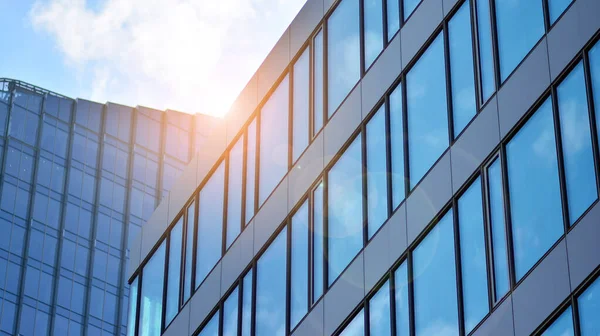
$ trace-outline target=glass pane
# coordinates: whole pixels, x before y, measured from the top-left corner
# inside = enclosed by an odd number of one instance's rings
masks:
[[[468,335],[474,328],[488,312],[488,297],[486,259],[485,241],[481,180],[477,179],[458,200],[458,213],[460,240],[461,267],[462,278],[465,330]]]
[[[488,184],[490,220],[492,240],[493,263],[494,267],[495,300],[497,301],[505,295],[509,289],[509,279],[508,260],[506,228],[505,224],[503,191],[500,160],[496,159],[494,163],[489,166],[488,171]]]
[[[388,217],[387,162],[386,141],[385,108],[383,105],[369,121],[366,126],[367,148],[366,152],[367,168],[367,203],[368,225],[368,235],[369,240],[381,226]]]
[[[600,316],[600,280],[596,279],[594,283],[589,287],[585,291],[578,299],[578,303],[580,324],[580,331],[582,336],[596,336],[600,334],[600,319],[597,317]]]
[[[142,274],[141,303],[140,316],[140,335],[151,336],[161,336],[161,327],[163,304],[163,283],[165,264],[165,242],[163,242],[150,259],[143,269]]]
[[[287,75],[270,97],[261,110],[260,120],[259,175],[259,206],[263,204],[266,199],[271,193],[287,172],[288,168],[288,135],[289,83]]]
[[[250,271],[244,276],[242,284],[242,313],[241,336],[250,336],[251,323],[252,309],[252,291],[253,273],[251,268]]]
[[[421,1],[422,0],[402,0],[403,2],[403,12],[404,21],[406,21]]]
[[[284,309],[286,300],[286,274],[287,228],[285,227],[258,260],[257,263],[256,304],[255,331],[256,335],[285,335],[285,322],[286,314]]]
[[[340,334],[340,336],[357,336],[364,335],[364,312],[362,309],[344,329]]]
[[[327,53],[327,61],[328,105],[327,114],[329,118],[332,115],[360,78],[360,38],[359,15],[359,0],[342,0],[329,18],[327,23],[327,38],[328,44]]]
[[[309,86],[309,72],[310,48],[307,48],[294,65],[293,76],[293,134],[292,162],[295,162],[309,144]]]
[[[550,24],[553,24],[565,10],[570,4],[573,0],[548,0],[548,4],[549,14]]]
[[[381,52],[383,48],[384,39],[383,34],[383,0],[363,0],[364,8],[364,49],[365,54],[364,59],[365,65],[365,69],[368,69],[373,62]]]
[[[313,90],[314,88],[313,96],[313,137],[322,127],[324,114],[323,112],[324,104],[323,100],[324,96],[324,57],[323,34],[323,30],[320,30],[318,34],[315,37],[313,43],[313,50],[314,54],[313,57],[314,61],[313,72]]]
[[[386,282],[369,301],[369,321],[370,335],[376,336],[379,335],[391,335],[390,306],[390,295],[389,282]]]
[[[569,219],[570,225],[574,223],[589,207],[597,198],[596,181],[590,124],[583,65],[581,62],[565,79],[557,88],[558,105],[563,153],[567,197],[568,201]]]
[[[137,322],[136,318],[137,312],[138,287],[138,277],[136,277],[131,284],[130,287],[129,307],[128,311],[127,334],[129,336],[134,336]]]
[[[556,149],[551,101],[547,100],[535,113],[511,140],[506,147],[512,229],[516,277],[517,282],[528,271],[556,241],[564,233]]]
[[[183,298],[183,302],[186,302],[189,298],[191,294],[192,284],[191,282],[192,268],[194,229],[195,225],[195,201],[187,209],[186,239],[185,252],[184,281]]]
[[[169,256],[166,303],[165,325],[168,325],[179,311],[180,276],[181,272],[182,243],[183,225],[183,218],[182,216],[172,229],[170,234],[169,249]]]
[[[571,307],[568,307],[560,316],[557,320],[554,321],[550,327],[543,332],[542,336],[574,336],[573,320],[572,311]]]
[[[196,246],[197,247],[195,287],[198,287],[221,257],[223,220],[224,192],[224,162],[222,162],[207,182],[203,187],[199,194],[199,213]]]
[[[544,21],[542,5],[542,1],[495,1],[497,35],[498,43],[501,83],[508,77],[544,34]]]
[[[254,217],[255,203],[255,193],[256,171],[256,120],[253,120],[249,125],[247,129],[247,138],[246,161],[246,181],[245,214],[245,225]]]
[[[454,238],[452,214],[451,209],[436,225],[433,229],[415,249],[413,254],[414,304],[416,336],[441,335],[458,335],[458,320],[456,286],[456,276],[454,246]]]
[[[495,91],[494,59],[493,50],[491,19],[490,7],[489,0],[476,0],[477,16],[477,25],[479,49],[480,82],[481,86],[482,101],[487,101]]]
[[[236,287],[226,300],[223,307],[223,336],[238,336],[238,303],[239,299],[238,288]]]
[[[439,34],[406,76],[407,94],[408,132],[410,185],[411,189],[417,184],[449,145],[448,132],[448,125],[444,52],[444,42],[443,35]]]
[[[386,0],[387,4],[386,12],[387,18],[387,39],[389,43],[398,31],[400,27],[400,19],[399,0]]]
[[[362,185],[361,140],[360,134],[342,155],[329,172],[328,191],[328,276],[328,286],[333,283],[363,246],[363,223],[362,202],[363,198]]]
[[[291,243],[291,279],[290,290],[291,294],[290,313],[290,329],[294,328],[303,316],[307,313],[308,307],[308,241],[309,228],[308,225],[309,221],[308,202],[306,201],[292,217],[291,228],[292,232]]]
[[[239,234],[241,229],[242,205],[242,185],[243,163],[243,136],[237,142],[230,151],[229,156],[228,189],[227,216],[226,241],[226,249],[230,246]]]
[[[313,192],[313,252],[313,298],[312,302],[316,302],[320,298],[323,293],[324,275],[323,273],[324,269],[324,230],[323,215],[324,217],[323,208],[324,204],[323,191],[323,185],[322,181]]]
[[[219,335],[218,330],[219,332],[219,313],[217,310],[217,312],[213,314],[209,321],[202,329],[198,335],[199,336],[217,336]]]
[[[595,113],[596,119],[596,127],[600,130],[600,47],[600,43],[597,42],[593,48],[589,52],[590,75],[591,77],[594,102]],[[597,133],[599,138],[598,140],[600,143],[600,131],[598,131]]]
[[[408,296],[408,268],[407,263],[405,260],[395,272],[394,276],[395,282],[394,286],[395,288],[395,304],[396,334],[399,336],[410,335],[409,299]]]
[[[453,117],[454,135],[455,139],[476,114],[476,103],[473,64],[472,42],[471,35],[471,22],[469,1],[463,4],[450,21],[448,25],[450,67],[451,75],[452,107]]]
[[[402,87],[400,83],[390,95],[389,99],[390,121],[390,130],[391,162],[392,198],[392,208],[394,209],[398,207],[405,197],[405,185],[404,162],[404,141],[402,97]]]

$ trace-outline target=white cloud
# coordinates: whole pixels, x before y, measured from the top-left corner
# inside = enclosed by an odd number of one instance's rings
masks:
[[[30,12],[30,19],[37,30],[47,34],[56,42],[56,46],[63,54],[66,62],[77,74],[80,96],[104,102],[108,100],[131,105],[143,105],[161,109],[170,108],[195,113],[223,114],[257,68],[306,0],[107,0],[94,8],[85,0],[37,0]]]

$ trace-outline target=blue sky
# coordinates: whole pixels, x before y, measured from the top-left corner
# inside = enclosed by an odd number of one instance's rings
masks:
[[[161,109],[168,108],[190,113],[221,115],[227,112],[228,108],[300,9],[306,0],[0,0],[0,20],[4,27],[0,35],[1,39],[0,76],[18,79],[72,97],[79,97],[101,102],[111,101],[128,105],[141,105]]]

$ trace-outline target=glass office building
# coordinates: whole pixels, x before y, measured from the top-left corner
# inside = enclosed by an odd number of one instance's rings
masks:
[[[600,161],[600,2],[596,0],[308,0],[237,100],[225,121],[227,132],[209,139],[220,146],[200,147],[200,157],[211,157],[186,166],[186,171],[195,172],[195,184],[173,189],[167,210],[161,204],[133,245],[128,280],[131,287],[128,335],[414,335],[600,335],[600,206],[598,202]]]
[[[112,103],[100,104],[80,99],[75,100],[14,80],[0,78],[0,335],[125,335],[130,288],[126,281],[127,262],[131,243],[162,198],[166,198],[176,179],[194,156],[195,142],[202,143],[208,135],[205,128],[195,126],[194,118],[205,125],[213,121],[211,117],[190,115],[172,111],[164,112],[142,107],[133,108]]]

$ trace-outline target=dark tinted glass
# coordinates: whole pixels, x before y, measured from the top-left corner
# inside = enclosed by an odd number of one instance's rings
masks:
[[[290,328],[293,329],[303,316],[307,313],[308,307],[308,254],[309,215],[308,202],[305,202],[297,211],[292,218],[291,225],[291,275],[290,294],[291,298],[290,307]]]
[[[386,131],[385,108],[383,105],[366,125],[366,143],[367,149],[366,153],[367,169],[367,203],[368,225],[368,236],[370,239],[381,226],[388,216],[387,164],[386,145]]]
[[[381,52],[383,48],[384,39],[383,34],[383,0],[363,0],[364,12],[364,48],[365,56],[364,54],[365,69],[368,69],[373,62]]]
[[[309,96],[310,82],[309,84],[310,74],[309,64],[310,58],[310,48],[307,48],[294,65],[293,74],[293,93],[292,97],[293,101],[293,120],[292,124],[293,130],[292,162],[295,162],[309,144]]]

